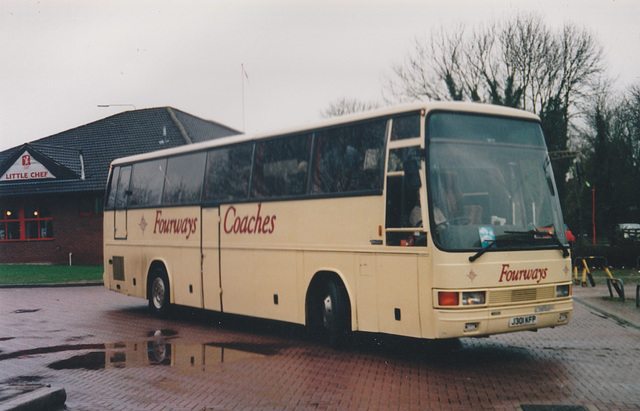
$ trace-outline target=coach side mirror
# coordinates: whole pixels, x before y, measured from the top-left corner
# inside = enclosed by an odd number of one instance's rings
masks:
[[[403,163],[404,175],[404,179],[406,188],[410,190],[416,190],[421,187],[421,183],[418,166],[416,160],[408,160]]]

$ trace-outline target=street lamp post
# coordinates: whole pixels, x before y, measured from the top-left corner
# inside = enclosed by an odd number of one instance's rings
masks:
[[[133,107],[134,111],[135,110],[137,109],[135,105],[131,104],[99,104],[96,106],[100,108],[117,107]]]
[[[593,186],[587,181],[585,181],[585,185],[589,188],[591,188],[592,194],[592,220],[593,240],[593,245],[596,245],[596,235],[595,214],[595,186]]]
[[[593,185],[592,190],[592,217],[593,237],[593,245],[596,245],[596,235],[595,216],[595,188]]]

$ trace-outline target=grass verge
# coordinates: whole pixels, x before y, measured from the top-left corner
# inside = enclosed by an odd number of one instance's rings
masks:
[[[95,281],[102,280],[104,270],[102,266],[67,266],[45,265],[0,265],[0,285],[37,284],[57,284],[75,282]]]

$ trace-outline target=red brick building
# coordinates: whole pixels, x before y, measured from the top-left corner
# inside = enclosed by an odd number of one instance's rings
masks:
[[[116,158],[199,142],[240,133],[235,130],[217,123],[199,118],[170,107],[163,107],[123,112],[92,123],[0,152],[0,263],[102,264],[102,214],[103,198],[110,162]]]

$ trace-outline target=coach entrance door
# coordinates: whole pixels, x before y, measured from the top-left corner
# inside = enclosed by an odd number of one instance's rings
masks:
[[[219,238],[219,227],[220,221],[219,208],[202,208],[202,276],[204,304],[204,308],[210,310],[221,311],[220,263]]]

